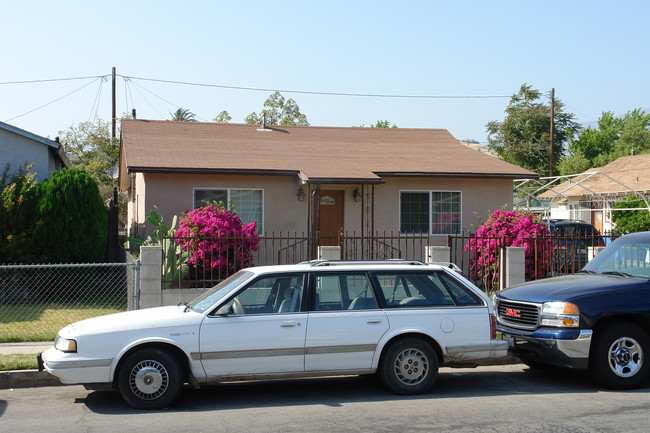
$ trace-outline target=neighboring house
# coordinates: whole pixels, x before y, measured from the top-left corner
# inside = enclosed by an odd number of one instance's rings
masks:
[[[270,126],[122,119],[121,131],[120,189],[129,192],[127,226],[131,234],[146,234],[145,218],[156,204],[167,219],[199,206],[203,200],[219,200],[232,203],[244,222],[257,221],[259,233],[276,236],[292,234],[318,236],[318,245],[337,245],[339,233],[357,234],[384,233],[405,237],[426,234],[434,245],[446,245],[446,235],[459,233],[477,222],[475,213],[485,220],[490,211],[513,205],[513,178],[537,178],[536,174],[460,144],[447,130],[390,128]]]
[[[473,140],[469,140],[465,139],[467,140],[460,140],[459,142],[464,145],[469,147],[475,150],[489,155],[494,157],[498,157],[498,156],[495,151],[490,150],[488,146],[484,145],[477,141]]]
[[[537,197],[545,203],[551,219],[570,219],[581,220],[592,224],[603,233],[609,233],[612,229],[610,211],[614,203],[629,195],[650,195],[650,154],[624,156],[602,167],[590,169],[578,175],[565,177],[566,181],[555,186]]]
[[[32,171],[36,173],[39,183],[51,176],[53,171],[59,171],[63,168],[69,168],[70,164],[66,156],[61,143],[42,137],[0,121],[0,171],[4,170],[7,164],[10,164],[10,173],[14,172],[25,165],[25,162],[33,164]]]

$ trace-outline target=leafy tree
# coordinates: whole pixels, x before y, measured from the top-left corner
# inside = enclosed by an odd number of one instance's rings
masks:
[[[34,211],[35,207],[34,192],[37,185],[36,173],[31,171],[33,165],[25,163],[24,167],[20,167],[16,172],[10,175],[10,164],[8,164],[0,175],[0,263],[29,263],[33,261],[35,248],[33,243]]]
[[[266,114],[266,124],[271,125],[288,125],[309,126],[306,115],[300,112],[300,108],[293,99],[286,100],[280,93],[276,91],[264,103],[264,109],[258,114],[254,112],[245,118],[246,124],[262,124],[264,116]]]
[[[558,166],[558,171],[560,175],[568,175],[581,173],[586,171],[592,167],[592,163],[588,159],[581,155],[575,155],[572,154],[563,156]]]
[[[233,119],[232,118],[226,110],[222,110],[213,120],[217,123],[229,123],[229,121]]]
[[[119,140],[111,138],[111,127],[110,122],[104,122],[100,120],[96,123],[88,122],[82,122],[77,125],[71,125],[67,131],[59,131],[59,135],[71,163],[71,167],[85,171],[94,179],[98,186],[102,197],[106,199],[112,196],[113,188],[117,186],[117,181],[108,176],[108,169],[119,165]]]
[[[174,113],[170,113],[172,117],[171,118],[172,121],[176,121],[197,122],[195,114],[191,112],[187,109],[181,107],[177,109]]]
[[[107,243],[108,221],[108,212],[101,197],[96,183],[88,173],[75,169],[65,169],[60,172],[54,172],[50,178],[44,180],[36,189],[37,206],[34,239],[39,248],[41,261],[55,263],[82,263],[103,261]]]
[[[636,211],[632,210],[612,210],[612,220],[615,226],[616,231],[620,233],[630,233],[650,230],[650,211],[648,211],[646,202],[640,196],[628,196],[613,205],[614,209],[644,208],[645,209]]]
[[[569,154],[565,156],[560,164],[561,174],[573,174],[582,172],[590,168],[603,166],[623,156],[629,156],[633,153],[650,153],[650,113],[646,114],[644,110],[636,109],[627,113],[622,117],[615,117],[613,112],[603,112],[598,122],[597,128],[590,127],[582,130],[577,138],[570,141],[568,146]]]
[[[370,125],[370,128],[398,128],[397,124],[392,124],[392,127],[389,121],[385,120],[378,120],[375,125]],[[363,124],[358,127],[366,127]]]
[[[540,101],[542,96],[540,92],[529,85],[523,83],[518,93],[513,95],[508,106],[505,111],[507,117],[502,121],[491,121],[486,124],[488,134],[489,148],[497,153],[501,159],[536,172],[541,175],[548,175],[550,171],[550,137],[551,105]],[[556,167],[563,153],[564,144],[568,137],[579,129],[579,124],[574,121],[574,114],[564,112],[562,103],[559,99],[555,99],[555,106],[553,146],[553,163]]]
[[[397,128],[397,125],[394,124],[391,126],[390,122],[386,120],[378,120],[376,124],[373,126],[370,127],[375,128]]]

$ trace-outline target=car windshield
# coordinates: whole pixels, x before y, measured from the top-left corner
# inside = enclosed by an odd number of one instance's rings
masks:
[[[642,278],[650,278],[650,236],[641,237],[639,236],[625,236],[618,239],[588,262],[582,270],[591,273],[598,273],[608,275],[615,275],[627,277]]]
[[[215,286],[205,293],[191,301],[188,305],[189,308],[197,312],[203,312],[209,308],[237,287],[246,281],[254,275],[251,271],[239,271],[232,275]]]

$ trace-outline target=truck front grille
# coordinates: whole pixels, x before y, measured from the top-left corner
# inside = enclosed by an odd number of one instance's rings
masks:
[[[539,321],[539,306],[535,304],[498,299],[496,304],[497,316],[499,322],[505,325],[528,330],[537,328]]]

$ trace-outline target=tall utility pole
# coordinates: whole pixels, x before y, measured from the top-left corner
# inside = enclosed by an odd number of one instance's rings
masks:
[[[116,69],[114,66],[112,69],[112,138],[115,139],[116,137]]]
[[[550,176],[553,176],[553,158],[554,136],[554,87],[551,90],[551,109],[550,132]]]

